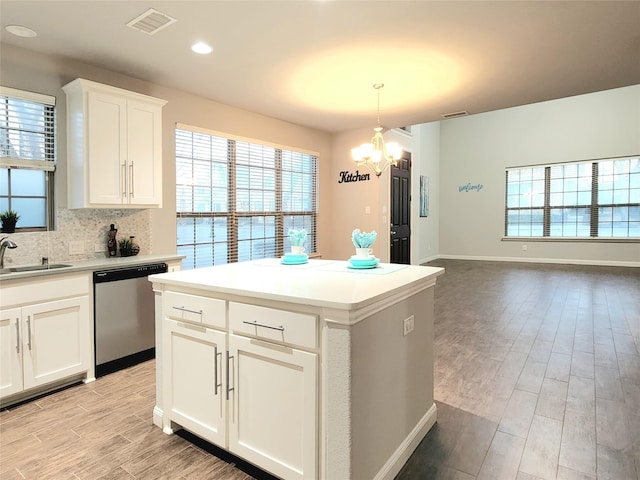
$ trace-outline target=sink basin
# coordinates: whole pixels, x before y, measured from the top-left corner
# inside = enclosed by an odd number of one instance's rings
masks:
[[[49,264],[45,265],[35,265],[12,267],[0,269],[0,275],[21,272],[39,271],[69,267],[72,266],[67,264]]]

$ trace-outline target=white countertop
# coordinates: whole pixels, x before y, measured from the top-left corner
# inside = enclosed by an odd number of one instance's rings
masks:
[[[348,268],[348,262],[331,260],[313,260],[301,265],[281,265],[279,258],[258,260],[162,274],[150,275],[149,280],[158,284],[203,290],[232,295],[248,296],[263,299],[347,310],[358,309],[397,293],[401,290],[415,288],[426,288],[435,282],[436,277],[444,273],[444,269],[434,267],[391,264],[380,264],[375,269],[357,270]]]
[[[67,266],[61,268],[57,268],[41,270],[18,272],[7,273],[0,275],[0,282],[38,276],[63,274],[72,272],[89,271],[96,271],[106,269],[113,269],[155,263],[181,260],[185,256],[173,254],[158,254],[154,255],[142,255],[127,257],[121,257],[97,259],[78,262],[60,262]],[[18,265],[6,265],[6,268],[18,267]],[[23,267],[25,265],[19,265],[19,267]]]

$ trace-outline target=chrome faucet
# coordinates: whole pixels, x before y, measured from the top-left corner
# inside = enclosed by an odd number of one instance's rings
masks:
[[[0,241],[0,269],[5,267],[4,266],[4,257],[6,248],[14,249],[18,247],[18,245],[7,237],[3,237]]]

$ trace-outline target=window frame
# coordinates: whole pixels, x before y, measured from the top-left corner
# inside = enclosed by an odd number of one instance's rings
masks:
[[[180,242],[179,234],[176,240],[177,250],[191,245],[194,255],[183,260],[183,268],[188,269],[206,266],[198,262],[197,246],[212,244],[211,265],[282,256],[289,240],[288,234],[284,231],[288,222],[287,217],[312,225],[305,244],[309,254],[317,251],[318,181],[318,153],[288,146],[278,145],[177,123],[174,132],[174,138],[176,142],[176,168],[179,168],[179,158],[187,158],[179,155],[179,131],[214,137],[219,144],[226,140],[226,163],[213,159],[213,153],[208,161],[212,165],[226,165],[227,184],[226,189],[226,211],[217,211],[212,197],[210,208],[214,211],[181,211],[178,202],[178,192],[176,192],[176,222],[185,219],[210,218],[214,229],[213,222],[218,218],[226,219],[227,238],[217,241],[212,233],[210,242],[198,242],[195,230],[192,242]],[[283,165],[283,152],[288,152],[292,156],[301,155],[310,162],[310,170],[301,173],[311,177],[311,193],[304,192],[306,198],[310,199],[310,206],[308,210],[301,204],[302,210],[294,210],[284,209],[283,193],[290,192],[283,186],[283,172],[289,172]],[[239,210],[236,201],[238,197],[238,190],[246,190],[248,184],[250,191],[262,193],[270,189],[250,189],[250,183],[238,185],[238,168],[239,164],[247,169],[262,168],[273,172],[274,178],[274,207],[256,210],[251,207]],[[252,234],[247,238],[239,238],[240,225],[243,219],[260,219],[273,219],[273,236],[260,237]],[[247,162],[248,158],[238,153],[236,147],[240,143],[246,148],[273,149],[273,166],[260,167]],[[273,245],[265,245],[262,256],[254,255],[255,247],[254,243],[262,238],[273,239]],[[252,248],[247,259],[241,255],[241,244],[244,240]],[[218,244],[226,261],[216,262],[215,244]],[[176,171],[176,189],[186,186],[180,182]],[[203,161],[193,155],[190,160],[193,169],[194,160]],[[224,187],[216,186],[211,180],[210,184],[211,190]],[[189,265],[184,264],[192,257],[193,263]],[[294,228],[302,228],[299,224],[294,224]],[[191,208],[196,208],[193,202]],[[306,217],[306,221],[299,218]],[[194,229],[197,228],[194,220]]]
[[[582,242],[640,243],[640,236],[613,236],[613,230],[611,235],[606,236],[601,234],[599,217],[601,208],[640,208],[640,202],[616,203],[599,203],[599,179],[605,176],[599,174],[601,164],[623,160],[635,160],[640,161],[640,155],[627,156],[558,163],[553,164],[507,167],[505,173],[504,220],[503,241],[516,241],[526,239],[527,241]],[[509,173],[515,171],[522,172],[530,169],[533,177],[534,169],[544,169],[544,200],[542,204],[536,204],[509,206],[510,201],[509,197],[514,196],[510,191],[510,184],[517,184],[519,189],[523,185],[522,181],[514,182],[509,182]],[[552,210],[569,210],[576,209],[588,210],[589,223],[588,227],[589,235],[562,236],[552,235]],[[529,211],[533,215],[534,210],[542,211],[542,235],[509,235],[509,212]],[[552,177],[551,173],[554,168],[570,166],[579,170],[582,165],[587,165],[590,172],[589,177],[581,176],[577,172],[575,179],[577,184],[580,178],[589,178],[591,186],[588,190],[577,187],[575,191],[564,188],[557,193],[551,185],[552,180],[565,182],[575,177],[564,174],[559,177]],[[576,204],[555,204],[551,199],[552,194],[562,194],[575,193],[577,199],[581,192],[589,195],[589,204],[576,200]],[[630,193],[638,188],[632,186],[630,179],[628,188],[624,189]],[[628,214],[626,222],[628,232],[630,223],[638,221],[631,219]],[[540,230],[540,222],[529,222],[532,231],[534,225],[538,225],[537,230]],[[640,172],[632,172],[628,175],[640,175]],[[559,224],[564,228],[565,222]],[[522,195],[519,190],[518,199]],[[576,222],[576,233],[578,227]]]
[[[37,159],[0,155],[0,168],[7,168],[8,190],[4,196],[7,200],[8,209],[15,209],[12,205],[13,198],[42,198],[42,196],[27,196],[11,195],[10,177],[13,170],[32,170],[43,171],[45,184],[44,195],[45,207],[44,218],[45,224],[41,226],[23,227],[18,223],[14,231],[19,232],[48,231],[55,229],[55,172],[57,160],[57,120],[56,97],[52,96],[8,87],[0,85],[0,102],[8,102],[10,98],[15,101],[22,101],[41,105],[45,107],[42,119],[45,125],[43,134],[44,138],[42,145],[44,152],[43,157]]]

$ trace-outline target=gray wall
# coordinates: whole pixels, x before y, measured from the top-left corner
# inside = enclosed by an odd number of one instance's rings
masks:
[[[561,242],[557,241],[518,242],[502,240],[504,228],[505,168],[509,167],[636,155],[640,154],[640,85],[506,109],[441,122],[440,189],[440,256],[452,258],[465,258],[600,264],[637,266],[640,261],[640,243],[608,243],[588,241]],[[481,191],[460,192],[459,187],[468,183],[484,185]],[[525,243],[528,250],[521,249]]]

